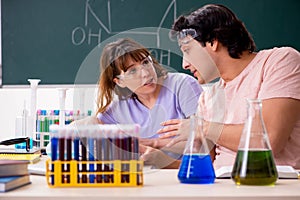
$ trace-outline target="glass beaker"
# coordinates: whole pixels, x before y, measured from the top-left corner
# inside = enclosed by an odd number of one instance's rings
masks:
[[[241,137],[236,157],[234,166],[231,175],[234,182],[238,185],[273,185],[277,181],[278,175],[267,133],[263,120],[262,115],[262,104],[261,100],[257,99],[247,99],[248,109],[247,117]]]
[[[215,177],[215,173],[210,155],[210,151],[208,147],[207,142],[203,135],[202,128],[202,119],[196,116],[191,116],[189,120],[190,123],[189,128],[189,137],[186,144],[182,160],[178,174],[178,178],[181,183],[185,183],[204,184],[214,183]]]

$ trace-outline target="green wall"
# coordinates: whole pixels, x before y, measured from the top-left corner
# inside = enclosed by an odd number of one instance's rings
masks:
[[[99,74],[99,59],[103,46],[108,42],[113,41],[119,37],[131,37],[148,47],[162,64],[174,71],[181,71],[181,55],[176,43],[168,39],[168,32],[174,20],[181,14],[189,12],[208,3],[221,3],[233,10],[244,23],[253,36],[259,50],[276,46],[291,46],[300,51],[300,17],[299,12],[300,0],[225,0],[221,1],[197,0],[76,0],[2,0],[2,49],[3,85],[13,85],[28,84],[27,78],[41,78],[41,84],[96,84]]]

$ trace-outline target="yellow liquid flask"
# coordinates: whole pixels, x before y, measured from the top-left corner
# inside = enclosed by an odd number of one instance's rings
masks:
[[[238,185],[274,185],[277,180],[278,175],[267,133],[263,120],[262,115],[262,105],[261,100],[257,99],[247,99],[248,108],[247,119],[241,137],[236,157],[234,166],[231,175],[234,182]]]
[[[199,117],[191,116],[190,120],[189,129],[188,131],[190,132],[188,140],[185,147],[184,153],[178,174],[178,178],[181,183],[200,184],[209,184],[214,183],[215,179],[215,173],[210,155],[210,151],[208,147],[206,139],[203,137],[202,126],[202,121]]]

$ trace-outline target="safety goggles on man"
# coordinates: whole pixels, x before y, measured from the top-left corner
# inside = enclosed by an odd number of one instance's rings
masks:
[[[180,31],[177,35],[177,39],[179,46],[181,46],[187,44],[193,39],[197,37],[198,35],[195,29],[190,28],[188,29],[184,29]]]

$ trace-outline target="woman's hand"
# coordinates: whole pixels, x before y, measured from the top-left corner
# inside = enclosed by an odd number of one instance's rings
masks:
[[[102,122],[98,120],[96,116],[91,116],[78,120],[76,120],[69,124],[72,125],[89,125],[102,124]]]

